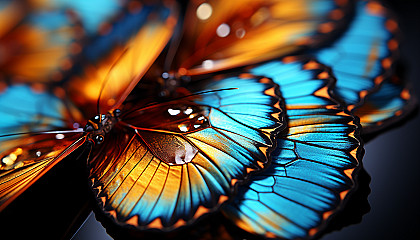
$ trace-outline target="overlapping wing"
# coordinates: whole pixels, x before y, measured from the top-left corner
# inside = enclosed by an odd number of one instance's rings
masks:
[[[84,50],[84,54],[91,55],[94,59],[104,52],[111,52],[106,56],[101,57],[96,64],[86,64],[84,67],[84,72],[81,76],[73,77],[68,83],[66,87],[70,97],[75,103],[88,114],[97,113],[97,104],[99,104],[100,112],[104,113],[119,106],[133,89],[160,53],[167,43],[171,35],[176,22],[176,13],[173,5],[167,6],[155,3],[150,6],[145,5],[133,12],[127,13],[121,21],[115,23],[116,25],[108,35],[102,36],[95,41]]]
[[[331,45],[314,52],[314,54],[320,62],[331,67],[337,80],[335,92],[347,103],[349,111],[361,105],[362,105],[366,95],[375,90],[382,82],[393,74],[393,65],[398,54],[398,42],[396,38],[397,24],[389,15],[388,11],[378,1],[367,1],[359,0],[357,2],[356,13],[347,31],[337,40]]]
[[[185,20],[184,33],[175,63],[175,69],[180,68],[181,74],[193,75],[217,71],[259,62],[271,59],[299,50],[303,46],[312,45],[328,39],[325,35],[335,32],[346,20],[347,11],[351,11],[351,1],[316,0],[312,1],[304,0],[293,1],[271,0],[248,0],[222,1],[216,0],[210,1],[198,0],[192,1],[187,11]]]
[[[215,210],[232,195],[236,182],[245,179],[250,172],[260,169],[267,163],[267,155],[274,146],[274,134],[281,126],[282,114],[276,87],[270,79],[247,75],[222,76],[195,82],[191,87],[192,94],[206,90],[217,90],[213,92],[186,96],[180,99],[128,111],[121,118],[122,123],[114,128],[114,132],[91,161],[89,169],[93,187],[104,211],[110,215],[118,224],[134,226],[139,229],[149,229],[154,228],[168,230],[193,222],[197,218],[208,212]]]
[[[14,18],[2,19],[1,21],[6,23],[0,34],[0,70],[2,75],[9,77],[13,80],[29,82],[44,82],[54,80],[56,81],[61,80],[63,71],[67,71],[73,64],[73,57],[79,53],[80,47],[78,44],[81,36],[80,27],[72,17],[63,11],[30,11],[27,14],[28,7],[23,4],[14,3],[9,5],[18,5],[12,10],[9,9],[9,14],[5,13],[0,15],[0,18],[5,18],[12,14]]]
[[[359,128],[353,117],[344,110],[331,95],[334,80],[321,65],[313,61],[307,63],[295,62],[286,64],[279,61],[275,61],[249,69],[253,74],[264,74],[272,79],[279,85],[285,101],[289,127],[278,135],[276,150],[272,154],[272,162],[268,168],[252,177],[247,185],[241,186],[233,202],[223,208],[224,214],[240,227],[250,232],[270,238],[297,239],[307,238],[316,234],[328,218],[340,208],[348,195],[349,191],[355,187],[355,183],[353,179],[354,171],[360,165],[362,148],[359,136]]]
[[[45,9],[51,9],[70,10],[80,18],[84,29],[88,35],[92,35],[96,34],[101,31],[101,27],[103,28],[105,24],[109,22],[113,17],[116,17],[119,11],[122,10],[124,1],[120,0],[91,0],[87,1],[83,0],[28,0],[30,3],[32,8]]]
[[[11,138],[0,137],[1,144],[0,163],[0,211],[6,207],[11,202],[43,175],[56,164],[82,145],[86,139],[82,132],[66,133],[59,132],[55,133],[38,135],[26,134],[20,134],[18,138]]]
[[[82,144],[85,140],[83,136],[83,130],[59,131],[64,128],[71,129],[78,126],[73,124],[77,114],[68,110],[67,106],[58,98],[48,93],[41,93],[37,92],[25,85],[16,85],[4,89],[0,96],[0,201],[0,210],[5,208],[14,199],[58,162]],[[44,134],[32,134],[35,132],[44,132]]]
[[[360,122],[363,127],[363,134],[372,134],[388,127],[409,115],[415,108],[417,103],[416,99],[412,94],[409,87],[404,84],[399,77],[395,76],[388,81],[384,82],[379,90],[367,96],[365,103],[360,107],[354,110],[354,113],[360,118]]]

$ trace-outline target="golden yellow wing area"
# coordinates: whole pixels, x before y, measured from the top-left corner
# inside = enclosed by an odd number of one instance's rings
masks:
[[[96,112],[96,105],[99,97],[99,103],[101,112],[106,112],[119,106],[125,99],[155,60],[167,43],[172,33],[176,22],[175,18],[172,16],[167,18],[165,22],[151,21],[147,22],[124,46],[116,46],[109,55],[95,64],[86,67],[83,76],[73,78],[67,87],[69,95],[76,104],[89,113]]]
[[[19,139],[1,140],[0,167],[0,211],[2,210],[24,191],[56,164],[82,145],[85,141],[85,137],[82,136],[82,133],[52,133],[31,136],[28,134],[22,134]]]
[[[264,61],[290,53],[299,49],[304,45],[308,46],[312,43],[310,39],[321,32],[326,33],[336,28],[336,20],[343,20],[345,15],[343,9],[347,7],[348,3],[338,3],[334,1],[316,0],[312,1],[304,0],[291,1],[275,0],[264,0],[206,1],[193,1],[187,12],[184,29],[184,34],[179,51],[176,66],[180,68],[181,73],[191,75],[206,73]],[[335,19],[330,14],[335,11]]]
[[[130,225],[138,229],[156,228],[162,230],[170,230],[191,223],[204,214],[215,210],[232,195],[237,184],[247,178],[251,172],[262,169],[268,161],[267,156],[274,146],[274,135],[281,129],[283,117],[277,87],[269,79],[250,75],[239,75],[208,79],[191,84],[197,94],[184,98],[134,109],[127,109],[121,116],[121,120],[106,137],[105,141],[94,153],[89,165],[91,182],[102,210],[120,225]],[[218,91],[199,94],[204,89],[226,89]]]

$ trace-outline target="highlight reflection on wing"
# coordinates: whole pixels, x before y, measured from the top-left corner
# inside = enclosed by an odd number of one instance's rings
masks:
[[[273,147],[273,135],[283,125],[279,121],[282,116],[276,88],[269,79],[250,75],[242,76],[232,75],[213,79],[197,81],[191,87],[192,93],[210,89],[230,89],[230,90],[194,95],[190,97],[149,106],[121,115],[121,124],[115,127],[110,137],[90,162],[91,181],[98,198],[103,204],[103,210],[122,225],[128,224],[140,229],[155,228],[167,230],[190,223],[207,212],[215,210],[230,197],[237,182],[242,180],[251,172],[262,168],[267,162],[267,155]]]
[[[179,69],[182,74],[193,75],[217,71],[264,61],[285,55],[329,39],[328,35],[341,28],[346,19],[346,13],[351,11],[351,2],[343,1],[318,0],[312,1],[305,0],[291,1],[263,0],[207,1],[200,0],[191,2],[186,14],[184,32],[174,68]]]

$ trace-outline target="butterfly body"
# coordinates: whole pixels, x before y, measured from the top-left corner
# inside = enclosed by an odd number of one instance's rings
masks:
[[[95,116],[89,120],[84,128],[84,131],[90,134],[90,139],[94,141],[95,143],[99,144],[103,142],[104,140],[105,135],[110,132],[113,127],[118,121],[118,118],[122,112],[118,109],[115,110],[110,112],[106,114],[99,114]]]

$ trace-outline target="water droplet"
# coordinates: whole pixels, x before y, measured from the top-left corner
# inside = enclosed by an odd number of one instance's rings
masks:
[[[179,124],[178,127],[181,132],[187,132],[189,129],[187,124],[185,123],[181,123],[183,124]]]
[[[217,27],[216,32],[219,37],[225,37],[229,35],[230,31],[230,26],[225,23],[223,23]]]
[[[189,115],[193,112],[193,109],[191,108],[187,108],[184,112],[184,114]]]
[[[246,32],[245,29],[241,28],[236,30],[236,34],[237,38],[243,38],[244,37]]]
[[[163,73],[162,74],[162,78],[166,79],[169,78],[169,73],[165,72]]]
[[[204,69],[212,69],[214,65],[214,62],[211,60],[206,60],[202,62],[202,65]]]
[[[63,139],[64,139],[64,134],[56,134],[56,139],[60,140]]]
[[[6,165],[11,165],[13,164],[15,160],[14,161],[11,157],[10,159],[10,156],[7,156],[2,159],[2,163]]]
[[[177,109],[173,109],[169,108],[168,111],[169,114],[173,116],[177,115],[182,112],[180,111],[182,110]]]
[[[197,17],[202,20],[207,20],[212,14],[212,9],[211,5],[207,3],[203,3],[197,8],[196,13]]]
[[[198,151],[197,149],[196,149],[191,145],[187,142],[184,143],[184,148],[180,148],[175,151],[175,163],[178,164],[184,164],[192,161],[192,160]]]

